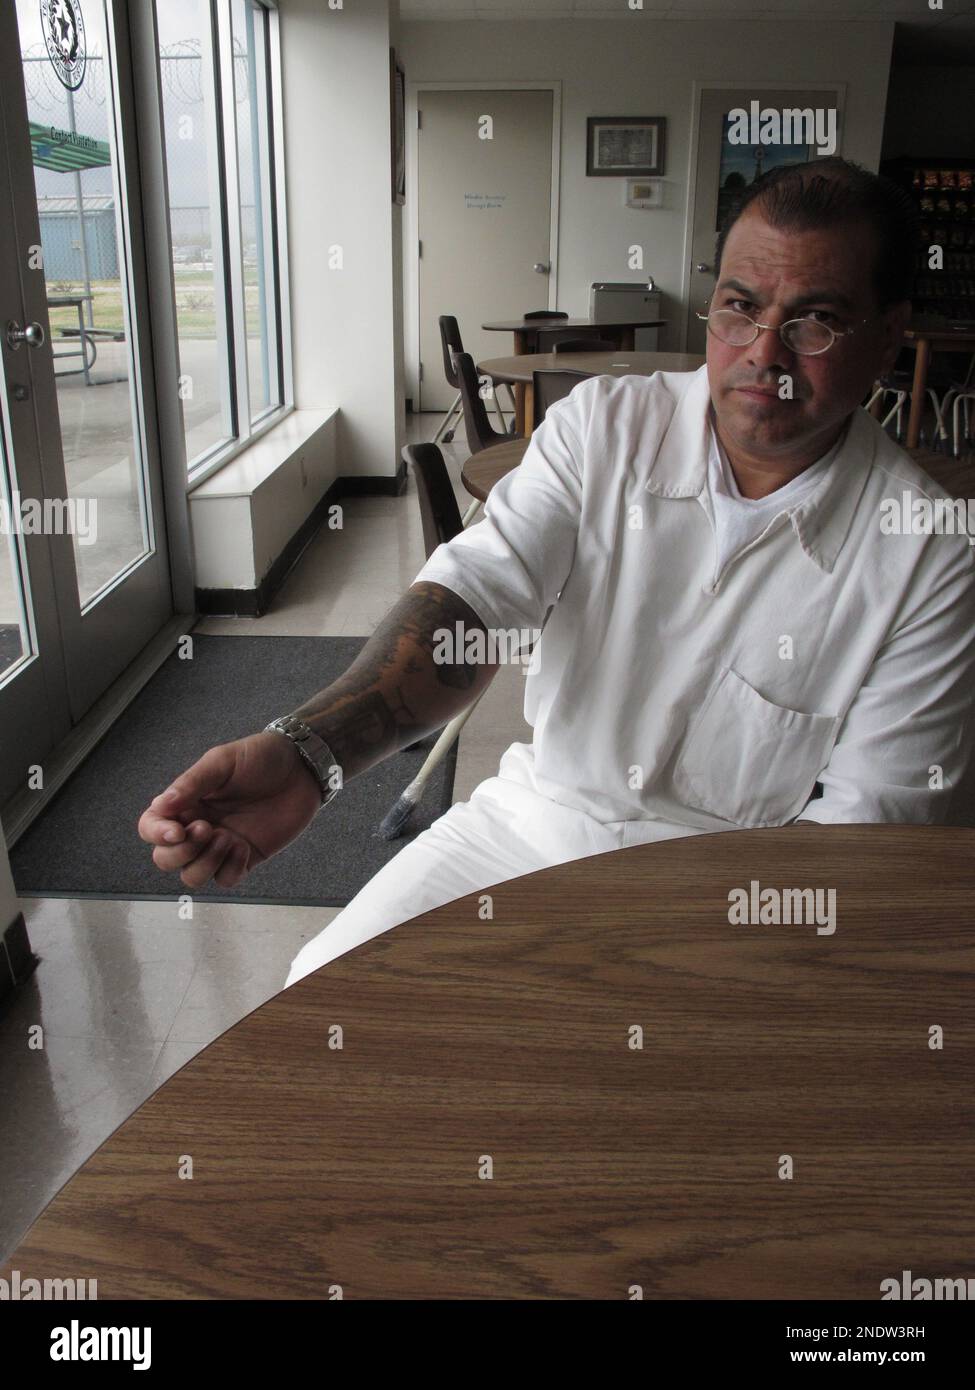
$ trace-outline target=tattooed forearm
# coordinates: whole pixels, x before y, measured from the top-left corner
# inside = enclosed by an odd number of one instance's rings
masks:
[[[346,673],[293,712],[325,740],[343,770],[344,780],[366,770],[421,737],[440,728],[471,704],[497,672],[498,664],[434,661],[438,630],[484,630],[484,625],[469,605],[445,587],[424,581],[411,587],[387,615]]]
[[[435,635],[441,629],[454,630],[457,623],[462,624],[465,631],[475,629],[485,630],[483,624],[471,608],[453,592],[437,584],[422,583],[413,586],[393,608],[379,626],[350,669],[349,675],[362,664],[370,671],[387,670],[401,666],[416,674],[428,668],[422,654],[430,658],[430,664],[442,684],[462,687],[474,684],[475,667],[465,664],[455,665],[433,663],[432,656],[438,640]]]

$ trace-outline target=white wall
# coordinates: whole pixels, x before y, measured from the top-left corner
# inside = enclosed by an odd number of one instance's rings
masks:
[[[590,281],[639,279],[626,265],[625,250],[634,240],[647,244],[646,267],[664,293],[662,315],[671,321],[659,340],[662,351],[678,349],[684,285],[683,243],[691,130],[692,81],[777,84],[821,82],[847,84],[842,154],[876,170],[879,162],[893,31],[893,21],[853,23],[751,22],[733,19],[669,20],[628,13],[619,19],[539,22],[439,21],[402,23],[400,49],[409,82],[529,79],[562,81],[562,159],[557,306],[571,314],[587,314]],[[586,117],[590,115],[664,115],[668,122],[664,208],[646,213],[623,208],[620,180],[585,176]],[[407,394],[415,394],[415,327],[412,301],[407,295]],[[416,252],[411,244],[404,253],[411,286]]]
[[[916,67],[912,66],[892,69],[883,147],[884,158],[903,156],[962,158],[975,158],[975,67]]]
[[[402,386],[401,334],[395,332],[399,310],[395,295],[394,230],[399,241],[398,213],[391,201],[389,114],[389,49],[392,43],[388,0],[347,0],[342,9],[330,9],[326,0],[280,0],[294,366],[295,404],[300,410],[340,406],[336,464],[340,474],[392,475],[398,466],[402,435],[402,407],[396,398],[397,383]],[[344,249],[344,269],[327,269],[327,247],[338,244]]]

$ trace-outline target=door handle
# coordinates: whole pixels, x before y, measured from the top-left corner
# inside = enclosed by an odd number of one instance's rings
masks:
[[[695,266],[696,271],[703,273],[707,273],[712,271],[712,266],[706,263],[697,263]]]
[[[22,329],[14,320],[7,322],[6,331],[6,339],[10,349],[17,350],[25,341],[29,347],[37,348],[45,343],[45,333],[42,325],[35,322]]]
[[[533,269],[536,273],[545,274],[549,273],[551,269],[551,263],[546,263],[538,262],[533,265]]]

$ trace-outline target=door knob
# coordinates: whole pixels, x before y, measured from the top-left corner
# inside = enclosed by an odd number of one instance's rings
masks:
[[[42,325],[36,322],[30,324],[22,330],[16,321],[11,320],[6,325],[6,340],[11,349],[16,350],[25,342],[30,346],[36,348],[42,346],[45,341],[45,333]]]
[[[698,272],[705,273],[711,272],[712,266],[706,263],[697,263],[695,268]]]
[[[533,265],[533,269],[536,273],[545,274],[549,273],[551,268],[551,263],[546,263],[538,262]]]

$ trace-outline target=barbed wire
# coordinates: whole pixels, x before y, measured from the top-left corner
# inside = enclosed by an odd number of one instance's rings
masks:
[[[24,80],[29,109],[42,111],[63,110],[65,105],[65,89],[52,66],[44,44],[33,44],[22,53]],[[103,76],[100,59],[101,55],[89,55],[85,75],[85,99],[99,105],[104,104],[105,96]]]
[[[174,42],[160,47],[161,73],[164,87],[168,87],[171,94],[190,103],[199,103],[203,102],[202,71],[203,55],[201,41],[195,37]],[[248,55],[240,39],[235,37],[233,41],[235,70],[235,84],[238,104],[248,100]]]
[[[201,43],[198,39],[188,38],[160,47],[161,73],[164,90],[178,100],[190,104],[201,104],[203,100]],[[51,64],[44,43],[29,46],[22,54],[25,87],[29,105],[33,111],[64,111],[65,89]],[[89,53],[83,85],[84,101],[94,105],[104,105],[106,99],[103,54]],[[239,39],[234,38],[235,85],[238,105],[248,100],[248,56]]]
[[[186,39],[174,43],[161,50],[160,59],[167,59],[161,70],[163,84],[172,96],[189,104],[197,104],[203,101],[202,78],[202,57],[200,41],[196,39]]]

